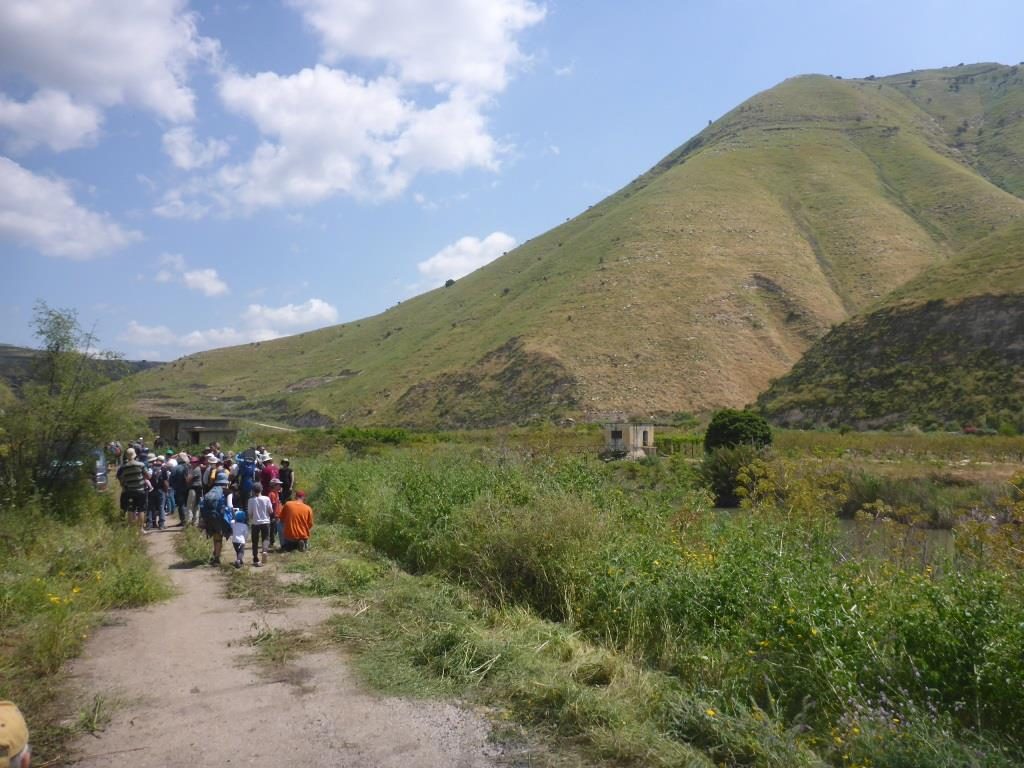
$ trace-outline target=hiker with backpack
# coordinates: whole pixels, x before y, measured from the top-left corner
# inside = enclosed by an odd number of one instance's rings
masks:
[[[186,507],[185,525],[198,525],[200,521],[200,503],[203,496],[202,479],[202,470],[199,457],[190,457],[189,462],[189,468],[187,476],[188,488]]]
[[[238,506],[243,509],[247,509],[248,501],[252,494],[253,488],[257,480],[257,472],[256,459],[251,450],[237,456],[238,470],[236,475],[239,489],[239,502]]]
[[[219,565],[222,551],[223,540],[227,537],[232,536],[233,516],[233,511],[228,505],[228,499],[225,493],[228,483],[227,473],[220,471],[215,476],[213,485],[209,491],[203,495],[200,504],[200,511],[204,528],[207,536],[213,540],[213,550],[209,565]]]
[[[189,486],[188,485],[189,463],[187,454],[182,453],[177,456],[177,463],[170,472],[169,483],[171,492],[179,517],[179,525],[184,527],[186,522],[188,495]]]
[[[150,462],[149,479],[150,486],[147,505],[148,512],[147,519],[147,530],[163,529],[165,525],[165,495],[169,488],[169,472],[164,467],[164,458],[158,454],[153,457]]]

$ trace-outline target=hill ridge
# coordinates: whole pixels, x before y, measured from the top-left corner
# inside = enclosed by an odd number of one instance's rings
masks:
[[[419,427],[466,426],[465,414],[477,414],[495,380],[473,373],[514,339],[531,366],[502,362],[519,373],[501,386],[529,391],[533,380],[572,380],[568,399],[525,398],[501,417],[509,422],[568,415],[584,417],[607,412],[653,415],[745,404],[799,360],[815,339],[934,266],[951,261],[974,242],[1024,217],[1024,200],[985,179],[950,142],[953,134],[898,87],[878,80],[848,80],[808,75],[789,79],[744,101],[621,189],[451,286],[420,295],[373,317],[288,338],[190,356],[168,365],[159,376],[137,376],[150,410],[192,407],[198,399],[236,414],[350,423],[397,423]],[[256,378],[237,361],[255,347],[290,363]],[[976,79],[942,99],[965,99],[987,84]],[[412,397],[427,381],[435,384],[431,397]],[[244,401],[230,400],[239,390],[253,393]],[[322,381],[321,385],[294,387],[301,381]]]

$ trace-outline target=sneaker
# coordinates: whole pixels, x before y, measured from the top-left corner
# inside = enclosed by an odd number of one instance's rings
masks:
[[[210,566],[219,566],[220,564],[220,559],[216,557],[211,557],[209,563]]]
[[[238,569],[242,568],[243,564],[242,561],[236,561],[234,562],[234,566],[237,570]]]
[[[263,563],[259,561],[255,561],[254,564],[255,567],[262,567],[263,565]]]

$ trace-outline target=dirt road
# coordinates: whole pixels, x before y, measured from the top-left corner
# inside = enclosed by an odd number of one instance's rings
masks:
[[[488,741],[489,728],[482,718],[454,706],[381,697],[361,689],[339,654],[322,650],[276,669],[252,662],[252,648],[244,641],[266,627],[298,629],[315,627],[331,614],[326,602],[308,598],[271,613],[254,612],[245,602],[223,597],[223,578],[208,567],[181,568],[172,546],[179,528],[146,537],[152,556],[179,592],[175,598],[147,609],[119,612],[91,637],[82,657],[71,668],[78,707],[98,696],[112,705],[111,720],[97,736],[83,736],[74,745],[69,765],[153,768],[193,765],[267,765],[438,768],[444,766],[474,768],[497,765],[499,749]]]

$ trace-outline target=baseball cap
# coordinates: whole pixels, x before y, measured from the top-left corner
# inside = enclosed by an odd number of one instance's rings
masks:
[[[0,757],[11,758],[20,754],[28,745],[28,727],[18,707],[10,701],[0,701]]]

